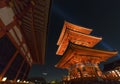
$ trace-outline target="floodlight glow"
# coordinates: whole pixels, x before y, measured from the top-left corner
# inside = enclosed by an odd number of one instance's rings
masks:
[[[25,82],[28,83],[29,83],[29,81]]]
[[[6,81],[7,79],[7,77],[3,77],[2,81]]]
[[[19,78],[17,81],[18,82],[20,82]]]

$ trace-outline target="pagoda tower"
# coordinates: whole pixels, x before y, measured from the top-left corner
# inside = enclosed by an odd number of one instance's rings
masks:
[[[68,46],[69,42],[71,42],[75,44],[83,46],[92,48],[93,47],[99,42],[103,39],[102,38],[89,35],[92,31],[92,29],[84,28],[86,27],[81,27],[65,21],[63,28],[58,41],[57,44],[59,47],[56,53],[58,55],[63,55],[63,54]]]
[[[92,31],[92,29],[87,28],[75,25],[71,23],[65,21],[64,24],[63,28],[58,41],[57,44],[59,46],[57,51],[56,54],[62,56],[61,60],[54,66],[59,68],[66,69],[68,70],[68,80],[76,78],[91,77],[98,77],[102,76],[102,73],[100,69],[99,68],[98,64],[103,61],[105,61],[109,58],[117,55],[119,53],[116,51],[107,51],[95,49],[93,47],[103,39],[100,37],[91,36],[90,34]]]

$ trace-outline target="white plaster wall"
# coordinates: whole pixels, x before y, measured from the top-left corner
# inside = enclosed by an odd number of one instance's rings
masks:
[[[7,7],[3,7],[5,8],[0,8],[0,17],[4,24],[7,25],[13,21],[14,19],[13,20],[14,14],[14,13],[12,9],[13,8]]]

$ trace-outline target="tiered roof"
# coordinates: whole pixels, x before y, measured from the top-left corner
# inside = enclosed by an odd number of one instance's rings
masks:
[[[91,47],[91,48],[96,45],[96,44],[102,40],[102,38],[101,37],[97,37],[89,35],[91,33],[92,29],[90,29],[78,26],[71,23],[65,21],[61,34],[59,40],[58,39],[57,45],[59,45],[59,47],[56,53],[58,55],[63,55],[63,54],[66,50],[66,49],[68,46],[69,42],[71,42],[75,44],[87,47]]]
[[[109,58],[113,56],[117,55],[118,52],[117,51],[109,52],[111,51],[98,50],[94,49],[81,46],[71,43],[70,42],[69,46],[66,51],[63,55],[62,59],[60,60],[56,66],[56,67],[63,68],[67,68],[72,65],[77,64],[81,64],[79,63],[87,65],[87,63],[90,64],[97,64],[101,62],[101,61],[105,61]]]
[[[74,66],[81,65],[79,66],[83,65],[87,67],[87,66],[91,66],[93,67],[97,65],[98,67],[98,65],[101,61],[105,61],[109,58],[117,55],[119,53],[116,51],[107,51],[103,50],[93,49],[94,46],[99,43],[102,39],[101,37],[96,37],[89,34],[92,32],[92,29],[87,28],[75,25],[71,23],[65,21],[63,28],[58,41],[57,44],[59,46],[57,51],[56,54],[59,55],[63,56],[61,60],[55,65],[56,67],[69,69],[72,65],[72,67]]]

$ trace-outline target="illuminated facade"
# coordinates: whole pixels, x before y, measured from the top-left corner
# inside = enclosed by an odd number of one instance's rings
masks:
[[[58,46],[59,44],[59,47],[56,53],[56,54],[60,55],[64,55],[63,54],[68,46],[69,42],[71,42],[75,44],[87,47],[92,47],[98,43],[98,42],[102,40],[102,38],[88,35],[91,33],[92,29],[85,28],[77,26],[73,24],[69,23],[65,21],[62,31],[60,35],[60,37],[57,43]]]
[[[103,61],[105,61],[109,58],[117,55],[119,53],[116,51],[107,51],[95,49],[93,47],[103,39],[99,37],[91,36],[90,34],[92,30],[93,29],[90,29],[78,26],[75,25],[65,21],[60,37],[57,44],[59,46],[57,51],[56,53],[57,55],[61,55],[62,56],[61,60],[54,66],[56,67],[69,70],[68,71],[67,81],[68,80],[77,78],[92,77],[102,77],[103,75],[103,74],[99,68],[98,64]]]

